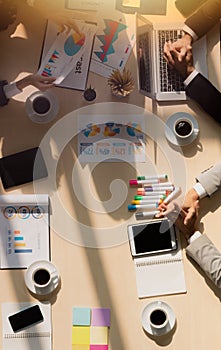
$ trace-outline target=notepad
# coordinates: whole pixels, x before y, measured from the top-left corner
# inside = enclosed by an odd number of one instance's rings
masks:
[[[174,294],[186,292],[186,287],[183,264],[182,254],[182,250],[181,250],[179,233],[177,231],[177,241],[178,249],[172,252],[164,254],[158,254],[150,256],[137,258],[134,259],[135,270],[137,287],[138,297],[141,298],[155,296]]]
[[[50,256],[49,231],[49,199],[48,195],[40,194],[41,195],[22,194],[17,195],[0,195],[0,264],[0,268],[4,269],[11,268],[26,268],[32,263],[37,260],[49,260]]]
[[[74,307],[72,317],[72,350],[108,350],[108,344],[110,321],[110,308],[102,308]]]
[[[48,303],[2,303],[2,350],[10,350],[14,349],[19,350],[51,350],[51,305]],[[8,317],[13,314],[36,304],[38,304],[44,317],[44,321],[38,324],[34,325],[30,327],[25,330],[18,332],[14,333],[9,322]]]

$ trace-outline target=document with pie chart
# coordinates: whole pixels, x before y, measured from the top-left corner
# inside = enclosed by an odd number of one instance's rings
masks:
[[[65,32],[58,34],[58,26],[55,24],[49,21],[48,24],[43,48],[42,59],[38,73],[43,76],[48,77],[52,76],[56,78],[55,84],[59,86],[82,90],[85,90],[90,61],[91,54],[94,37],[96,30],[96,25],[86,23],[81,21],[77,22],[80,33],[76,32],[72,29],[69,33]]]
[[[8,194],[6,195],[0,195],[0,269],[23,268],[27,268],[32,263],[38,260],[50,260],[50,244],[49,221],[49,198],[47,194]]]

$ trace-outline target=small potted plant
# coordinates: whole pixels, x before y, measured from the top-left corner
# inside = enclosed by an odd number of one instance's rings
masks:
[[[127,96],[133,91],[134,87],[134,80],[132,77],[130,72],[124,68],[122,72],[118,69],[113,71],[109,77],[108,80],[108,84],[111,88],[112,94],[115,96],[121,97],[125,97]]]

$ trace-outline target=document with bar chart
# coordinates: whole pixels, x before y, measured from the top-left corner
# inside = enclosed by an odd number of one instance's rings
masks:
[[[49,200],[48,195],[38,195],[21,194],[17,195],[0,195],[0,269],[15,268],[26,268],[33,262],[37,260],[49,260],[50,256],[49,223]]]
[[[95,38],[90,68],[91,71],[105,77],[109,77],[113,70],[123,70],[128,59],[130,55],[136,39],[135,30],[135,19],[125,15],[119,19],[106,17],[107,18],[100,18],[98,21],[98,29]]]
[[[44,43],[41,62],[38,74],[46,77],[48,76],[52,76],[56,78],[55,84],[60,87],[70,88],[80,90],[84,90],[86,86],[94,37],[97,27],[95,24],[82,22],[83,21],[76,21],[80,31],[80,34],[71,29],[70,33],[65,32],[58,34],[58,29],[57,25],[49,21],[47,27]]]

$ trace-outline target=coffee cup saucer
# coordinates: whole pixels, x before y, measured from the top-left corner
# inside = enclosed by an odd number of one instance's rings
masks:
[[[145,331],[149,334],[153,336],[161,336],[166,334],[172,330],[175,325],[176,319],[175,315],[172,309],[166,302],[160,301],[155,301],[146,305],[142,312],[142,325]],[[168,316],[168,322],[167,326],[162,329],[157,330],[152,328],[150,323],[149,321],[150,315],[156,308],[159,308],[165,311],[165,312]]]
[[[58,287],[60,279],[59,274],[55,266],[50,261],[44,260],[40,260],[31,264],[27,269],[24,276],[26,287],[34,294],[43,295],[41,296],[46,295],[51,293]],[[47,287],[40,289],[36,290],[32,277],[34,271],[39,268],[44,268],[48,270],[51,274],[55,275],[55,276],[52,281]]]
[[[26,101],[25,106],[26,112],[31,121],[35,122],[33,123],[43,124],[47,123],[51,121],[57,116],[59,109],[59,103],[57,98],[54,94],[47,90],[47,91],[44,92],[40,91],[36,91],[29,96]],[[37,113],[36,112],[33,107],[33,101],[38,97],[44,97],[48,99],[50,103],[50,107],[49,111],[42,115]]]
[[[199,126],[197,121],[193,116],[188,113],[182,112],[177,112],[169,117],[166,122],[165,125],[165,135],[168,141],[172,144],[176,146],[185,146],[191,144],[197,137],[199,133]],[[174,133],[174,126],[176,122],[177,121],[181,119],[184,119],[193,123],[193,132],[190,136],[183,139],[178,140]]]

